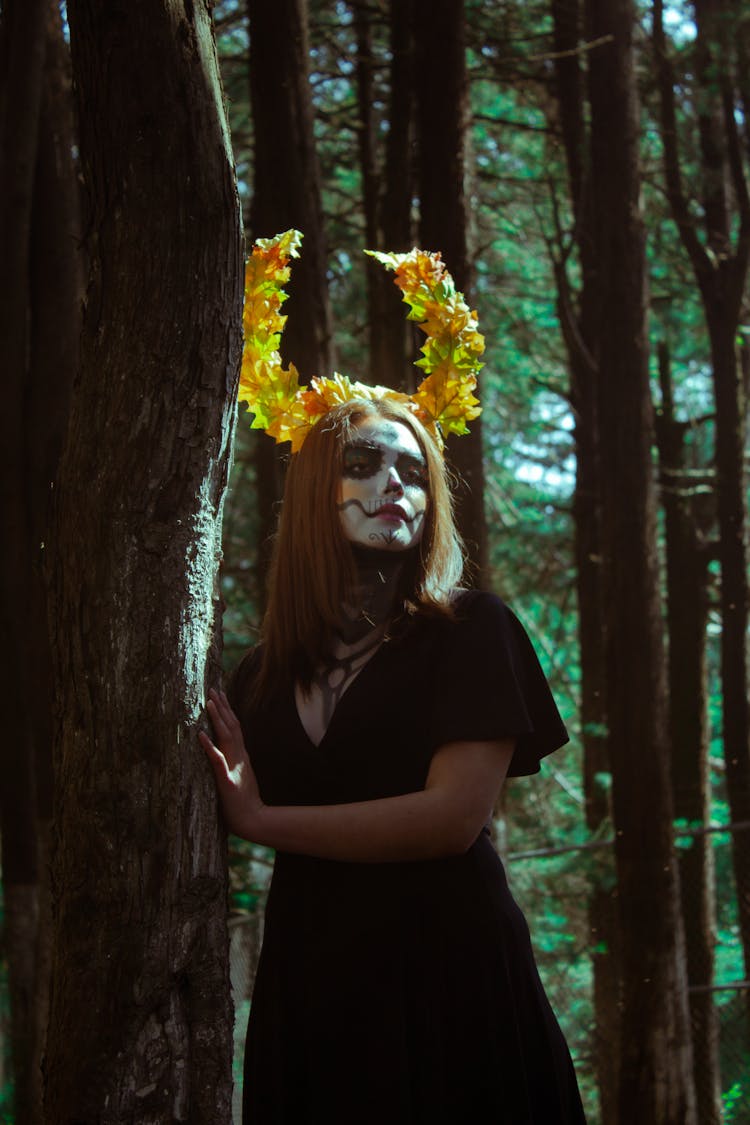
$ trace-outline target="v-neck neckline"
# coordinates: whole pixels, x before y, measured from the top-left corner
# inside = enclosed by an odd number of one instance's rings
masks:
[[[297,701],[297,684],[294,680],[291,686],[292,704],[296,722],[310,747],[316,750],[321,749],[326,741],[344,702],[353,688],[361,679],[366,670],[372,666],[390,639],[386,633],[369,657],[356,672],[342,692],[319,742],[315,742],[309,734],[301,717]]]

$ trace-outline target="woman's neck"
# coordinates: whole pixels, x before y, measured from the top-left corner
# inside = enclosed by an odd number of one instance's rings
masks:
[[[342,612],[335,640],[337,647],[354,645],[371,635],[382,634],[396,611],[401,577],[410,552],[387,551],[376,548],[366,548],[353,543],[352,548],[357,574],[355,584],[342,605]]]

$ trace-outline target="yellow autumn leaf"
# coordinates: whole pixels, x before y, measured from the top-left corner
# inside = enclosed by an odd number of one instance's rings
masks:
[[[476,378],[455,375],[449,363],[443,366],[436,369],[424,379],[413,396],[414,400],[435,420],[444,435],[452,433],[461,434],[468,432],[466,422],[476,418],[481,412],[478,399],[473,393],[476,386]]]

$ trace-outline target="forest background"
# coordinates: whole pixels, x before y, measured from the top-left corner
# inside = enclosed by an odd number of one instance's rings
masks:
[[[573,739],[535,778],[509,783],[497,812],[496,838],[530,925],[544,981],[568,1035],[591,1122],[750,1122],[750,751],[747,696],[747,397],[750,368],[747,272],[750,249],[750,4],[733,2],[366,0],[253,0],[176,6],[163,0],[4,3],[1,7],[3,297],[0,304],[7,414],[1,483],[10,544],[2,563],[5,678],[16,707],[0,755],[3,878],[2,1121],[114,1120],[230,1120],[231,1040],[223,848],[210,780],[191,740],[207,681],[218,675],[216,562],[223,518],[224,669],[256,638],[284,456],[240,414],[230,477],[231,409],[239,355],[240,215],[223,117],[226,105],[246,240],[298,226],[306,238],[292,277],[282,351],[304,378],[333,371],[411,389],[419,344],[389,279],[367,264],[361,249],[439,248],[487,336],[480,424],[448,449],[461,477],[459,516],[478,582],[502,594],[530,629]],[[238,1024],[247,1016],[246,979],[256,956],[270,855],[230,840],[231,943]],[[46,1025],[46,1108],[38,1069]]]

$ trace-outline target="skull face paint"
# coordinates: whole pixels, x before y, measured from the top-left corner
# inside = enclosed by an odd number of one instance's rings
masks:
[[[360,545],[395,551],[406,550],[418,544],[422,536],[428,500],[429,479],[426,461],[415,436],[405,424],[376,417],[364,419],[357,427],[352,441],[343,449],[341,481],[338,506],[345,538]]]

